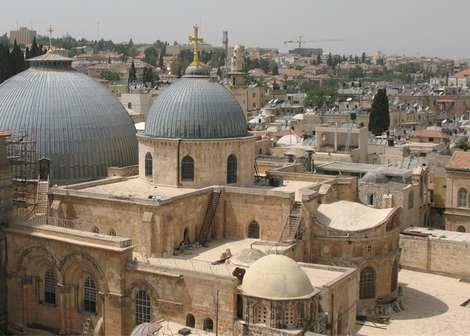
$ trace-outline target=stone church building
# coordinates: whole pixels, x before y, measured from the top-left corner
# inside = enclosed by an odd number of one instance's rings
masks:
[[[171,85],[156,99],[149,112],[144,132],[138,134],[138,166],[108,166],[108,178],[49,187],[46,191],[46,212],[22,218],[10,215],[11,207],[2,206],[5,223],[0,230],[0,245],[3,249],[1,287],[9,289],[6,299],[8,327],[17,333],[50,335],[59,334],[130,335],[143,325],[160,333],[172,323],[178,323],[173,333],[185,326],[195,334],[203,330],[223,335],[299,335],[308,330],[323,334],[349,334],[355,331],[357,311],[377,305],[378,300],[396,298],[399,257],[398,238],[402,215],[400,207],[379,209],[358,202],[358,181],[357,177],[322,175],[304,172],[302,165],[291,164],[266,170],[266,178],[255,178],[255,136],[247,132],[245,115],[235,97],[224,87],[210,79],[198,61],[196,42],[193,62],[182,79]],[[5,170],[2,176],[7,182],[9,171]],[[194,40],[200,41],[196,25]]]

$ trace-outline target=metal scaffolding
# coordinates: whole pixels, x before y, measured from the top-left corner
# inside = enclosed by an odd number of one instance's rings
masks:
[[[36,141],[32,141],[32,130],[5,130],[12,134],[7,141],[7,158],[12,167],[13,183],[13,212],[31,212],[36,204],[37,184],[37,177]]]

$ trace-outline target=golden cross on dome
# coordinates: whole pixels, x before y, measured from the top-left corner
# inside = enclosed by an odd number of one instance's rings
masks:
[[[49,51],[48,49],[47,54],[52,54],[56,53],[52,50],[52,32],[54,31],[51,26],[50,27],[47,31],[48,31],[50,36],[49,43]]]
[[[197,24],[193,27],[194,29],[194,37],[192,36],[188,36],[189,42],[194,42],[194,59],[190,66],[197,66],[200,64],[198,60],[198,42],[203,43],[203,36],[199,37],[198,36],[198,28]]]

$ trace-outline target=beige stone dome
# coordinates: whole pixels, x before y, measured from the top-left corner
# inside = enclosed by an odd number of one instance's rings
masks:
[[[270,298],[297,298],[306,296],[313,293],[314,289],[307,275],[295,261],[288,257],[281,255],[270,254],[257,260],[247,271],[244,277],[241,288],[245,294],[261,297]]]

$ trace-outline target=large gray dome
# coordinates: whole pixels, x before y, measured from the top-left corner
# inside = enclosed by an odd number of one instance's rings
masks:
[[[66,180],[83,180],[99,178],[107,175],[107,167],[136,165],[138,161],[138,146],[134,124],[122,104],[107,88],[94,79],[71,68],[71,59],[52,54],[37,57],[31,60],[31,67],[9,79],[0,85],[0,129],[9,131],[26,130],[30,132],[28,140],[37,140],[36,154],[38,160],[44,157],[50,159],[50,179],[55,181]]]
[[[157,98],[150,109],[146,122],[145,135],[153,137],[164,138],[202,139],[245,137],[248,135],[245,116],[238,102],[231,92],[219,83],[201,75],[187,75],[163,91]]]

